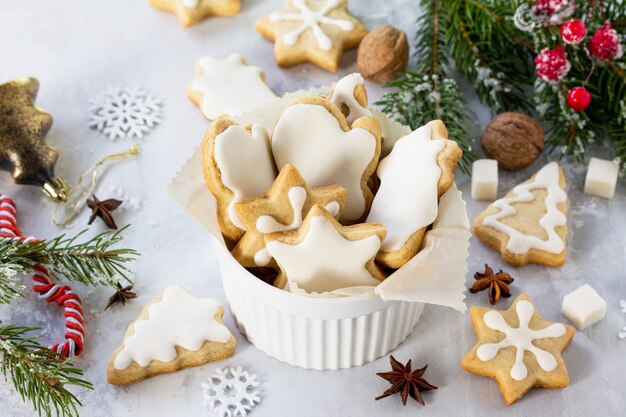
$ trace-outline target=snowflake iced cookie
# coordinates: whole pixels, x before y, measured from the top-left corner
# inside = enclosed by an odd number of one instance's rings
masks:
[[[381,130],[379,122],[372,117],[361,117],[349,125],[339,108],[323,97],[303,97],[292,102],[283,112],[276,123],[272,136],[272,151],[279,170],[287,164],[293,164],[311,187],[320,187],[335,184],[342,185],[347,191],[346,204],[341,218],[342,222],[356,223],[367,215],[374,195],[368,186],[368,182],[375,170],[381,150]]]
[[[569,384],[569,376],[561,353],[571,340],[575,331],[571,326],[546,321],[540,317],[527,294],[521,294],[508,310],[501,311],[479,307],[471,307],[470,317],[478,339],[477,343],[463,359],[461,365],[466,371],[491,378],[497,381],[506,404],[510,405],[520,399],[530,390],[535,387],[550,388],[563,388]]]
[[[281,171],[277,178],[267,192],[262,196],[245,199],[235,205],[236,212],[246,228],[246,232],[232,251],[233,256],[245,267],[257,267],[269,266],[272,260],[265,247],[264,234],[294,230],[302,225],[303,219],[314,205],[318,204],[324,207],[335,217],[339,217],[345,204],[346,190],[337,184],[318,188],[310,188],[294,166],[287,164]]]
[[[567,206],[566,183],[564,173],[556,162],[551,162],[543,167],[527,181],[516,186],[502,198],[495,201],[474,220],[473,227],[474,235],[486,244],[501,253],[505,261],[514,266],[521,266],[530,262],[551,266],[561,266],[565,263],[567,229],[566,220]]]
[[[136,86],[131,88],[120,87],[110,88],[101,93],[98,97],[90,101],[89,127],[99,130],[111,139],[136,137],[141,138],[156,125],[161,122],[161,105],[159,100]]]
[[[237,241],[242,237],[246,229],[235,209],[235,204],[245,198],[262,195],[270,188],[276,177],[276,170],[270,147],[270,141],[267,131],[262,126],[254,124],[248,129],[243,128],[227,117],[222,117],[211,123],[204,137],[202,148],[202,163],[205,182],[217,201],[218,213],[218,221],[223,235],[230,240]]]
[[[204,116],[209,120],[213,120],[223,115],[236,116],[277,98],[265,83],[265,75],[261,68],[248,64],[244,57],[237,53],[233,53],[224,59],[217,59],[207,56],[199,58],[196,64],[196,78],[188,85],[187,93],[190,99],[199,106]]]
[[[390,268],[399,268],[412,258],[420,249],[427,227],[437,219],[439,198],[454,184],[454,170],[463,153],[456,142],[447,139],[447,129],[440,120],[436,120],[397,140],[390,154],[380,162],[377,169],[380,185],[372,204],[367,222],[384,224],[387,231],[387,235],[376,258],[379,263]]]
[[[361,22],[348,13],[348,0],[287,0],[282,10],[261,18],[256,24],[256,30],[265,37],[275,42],[275,57],[279,66],[288,67],[309,61],[331,72],[336,72],[343,52],[356,47],[368,32]]]
[[[256,375],[251,375],[240,367],[235,369],[231,368],[221,369],[217,369],[215,374],[202,384],[204,403],[220,417],[245,417],[261,400],[260,395],[257,389],[259,383]]]
[[[174,372],[186,368],[228,358],[234,354],[235,339],[222,322],[223,309],[216,300],[196,298],[179,286],[170,286],[154,300],[145,307],[137,320],[130,325],[122,343],[113,353],[107,366],[107,380],[110,385],[125,385],[134,383],[159,374]]]
[[[386,277],[373,261],[386,234],[384,226],[377,224],[366,223],[350,226],[342,226],[323,206],[315,205],[309,212],[300,228],[293,231],[265,234],[266,249],[278,264],[281,270],[274,286],[283,287],[288,283],[294,284],[299,288],[308,292],[324,292],[342,288],[376,285]]]
[[[169,12],[174,13],[183,27],[189,27],[209,16],[230,16],[238,14],[241,7],[240,0],[149,0],[150,5],[155,8]]]

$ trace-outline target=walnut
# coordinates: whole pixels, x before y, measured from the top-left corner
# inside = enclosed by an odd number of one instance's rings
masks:
[[[544,135],[541,126],[532,118],[521,113],[511,112],[505,112],[497,115],[486,127],[481,138],[481,144],[484,151],[487,156],[498,161],[499,166],[507,170],[514,170],[524,168],[537,159],[544,147]]]
[[[357,57],[357,62],[359,70],[365,79],[375,82],[381,83],[393,80],[399,72],[405,69],[408,61],[409,47],[405,33],[391,26],[382,26],[372,31],[364,37],[359,46]]]

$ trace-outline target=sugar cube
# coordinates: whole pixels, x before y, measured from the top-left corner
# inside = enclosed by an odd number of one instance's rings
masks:
[[[613,197],[618,177],[619,166],[616,162],[595,158],[591,158],[588,169],[585,182],[584,192],[591,195],[602,197],[609,199]]]
[[[496,160],[488,159],[475,160],[472,166],[472,173],[471,188],[472,198],[476,200],[495,200],[497,196],[498,180],[498,164]]]
[[[583,330],[603,319],[606,313],[607,306],[606,302],[590,285],[586,284],[564,296],[562,306],[562,312],[579,330]]]

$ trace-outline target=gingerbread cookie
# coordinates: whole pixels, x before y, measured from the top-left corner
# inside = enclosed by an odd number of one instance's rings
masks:
[[[271,14],[258,20],[255,29],[265,37],[275,42],[275,57],[279,66],[287,67],[306,62],[310,62],[332,72],[336,72],[343,52],[356,47],[368,32],[366,28],[355,18],[348,13],[348,0],[287,0],[282,10]]]
[[[287,164],[293,164],[311,187],[320,187],[335,184],[342,185],[347,191],[346,204],[341,219],[344,223],[357,222],[366,216],[372,201],[373,195],[367,183],[374,172],[381,150],[380,123],[372,117],[361,117],[349,125],[338,107],[322,97],[303,97],[292,102],[283,112],[276,123],[272,136],[272,151],[279,170]]]
[[[196,77],[189,86],[187,92],[190,99],[199,106],[206,119],[213,120],[223,115],[236,116],[277,98],[265,83],[265,76],[263,71],[258,67],[250,65],[240,54],[234,53],[222,60],[206,56],[199,59],[196,64]]]
[[[309,292],[326,292],[341,288],[376,285],[386,277],[374,262],[375,256],[386,233],[383,225],[369,223],[343,227],[323,206],[315,205],[309,212],[300,228],[294,231],[274,233],[265,235],[266,249],[278,264],[281,270],[274,286],[283,287],[287,282],[295,284],[299,288]]]
[[[239,218],[235,209],[235,204],[245,198],[264,194],[270,188],[276,177],[276,170],[271,152],[268,133],[262,126],[255,124],[246,130],[227,117],[222,117],[211,123],[204,137],[202,152],[202,163],[205,182],[217,201],[218,221],[223,235],[227,238],[234,241],[239,240],[245,231],[245,226]]]
[[[193,296],[179,286],[170,286],[160,296],[145,307],[137,320],[129,326],[122,344],[113,353],[107,367],[107,380],[110,385],[125,385],[137,382],[159,374],[175,372],[182,369],[224,359],[234,355],[235,343],[234,337],[224,325],[222,321],[223,310],[217,301],[210,299],[201,299]]]
[[[561,353],[571,340],[575,332],[572,327],[559,323],[551,323],[542,319],[536,311],[532,302],[526,294],[521,294],[509,309],[501,312],[496,310],[479,307],[471,307],[470,316],[479,341],[463,359],[461,365],[466,371],[491,378],[496,379],[506,404],[512,404],[521,398],[534,387],[551,388],[561,388],[569,385],[569,376]]]
[[[328,100],[339,108],[346,117],[347,122],[351,124],[360,117],[368,117],[373,115],[367,107],[368,103],[367,93],[364,84],[363,77],[357,73],[353,73],[342,78],[334,84],[331,88],[328,96]]]
[[[174,13],[183,27],[188,27],[197,23],[208,16],[229,16],[238,14],[241,7],[240,0],[149,0],[150,5],[158,9]]]
[[[233,256],[245,267],[259,267],[268,266],[272,259],[265,247],[264,234],[294,230],[302,225],[303,217],[307,215],[313,205],[318,204],[324,207],[336,218],[340,216],[344,206],[346,195],[346,190],[340,186],[334,185],[312,189],[308,187],[305,181],[294,166],[288,164],[283,168],[275,181],[265,195],[246,199],[236,204],[235,208],[239,217],[246,227],[246,232],[232,251]]]
[[[565,261],[567,228],[566,224],[567,196],[565,192],[566,183],[564,173],[556,162],[550,162],[527,181],[515,187],[502,198],[489,205],[474,221],[474,235],[492,248],[499,251],[507,263],[516,266],[521,266],[530,262],[551,266],[562,266]]]
[[[379,263],[390,268],[399,268],[414,256],[420,249],[427,227],[437,219],[439,198],[453,185],[456,165],[462,155],[462,151],[454,141],[448,140],[446,127],[441,121],[436,120],[397,140],[390,154],[379,163],[377,174],[380,179],[380,186],[374,198],[367,222],[384,224],[387,230],[387,235],[376,258]]]

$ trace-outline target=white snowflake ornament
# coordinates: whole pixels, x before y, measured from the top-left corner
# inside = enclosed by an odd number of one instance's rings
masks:
[[[90,109],[89,126],[102,132],[111,139],[136,137],[141,138],[157,124],[161,122],[161,104],[159,100],[150,95],[145,91],[136,86],[131,88],[123,87],[108,88],[95,99],[90,101]]]
[[[620,300],[619,304],[622,309],[622,311],[625,315],[626,313],[626,300]]]
[[[619,333],[618,332],[618,337],[621,339],[626,339],[626,326],[622,329],[623,331]]]
[[[240,366],[235,369],[231,368],[217,369],[214,375],[202,384],[204,401],[205,405],[221,417],[245,417],[254,406],[260,403],[260,397],[259,392],[255,389],[259,384],[256,375],[251,375],[244,371]]]

